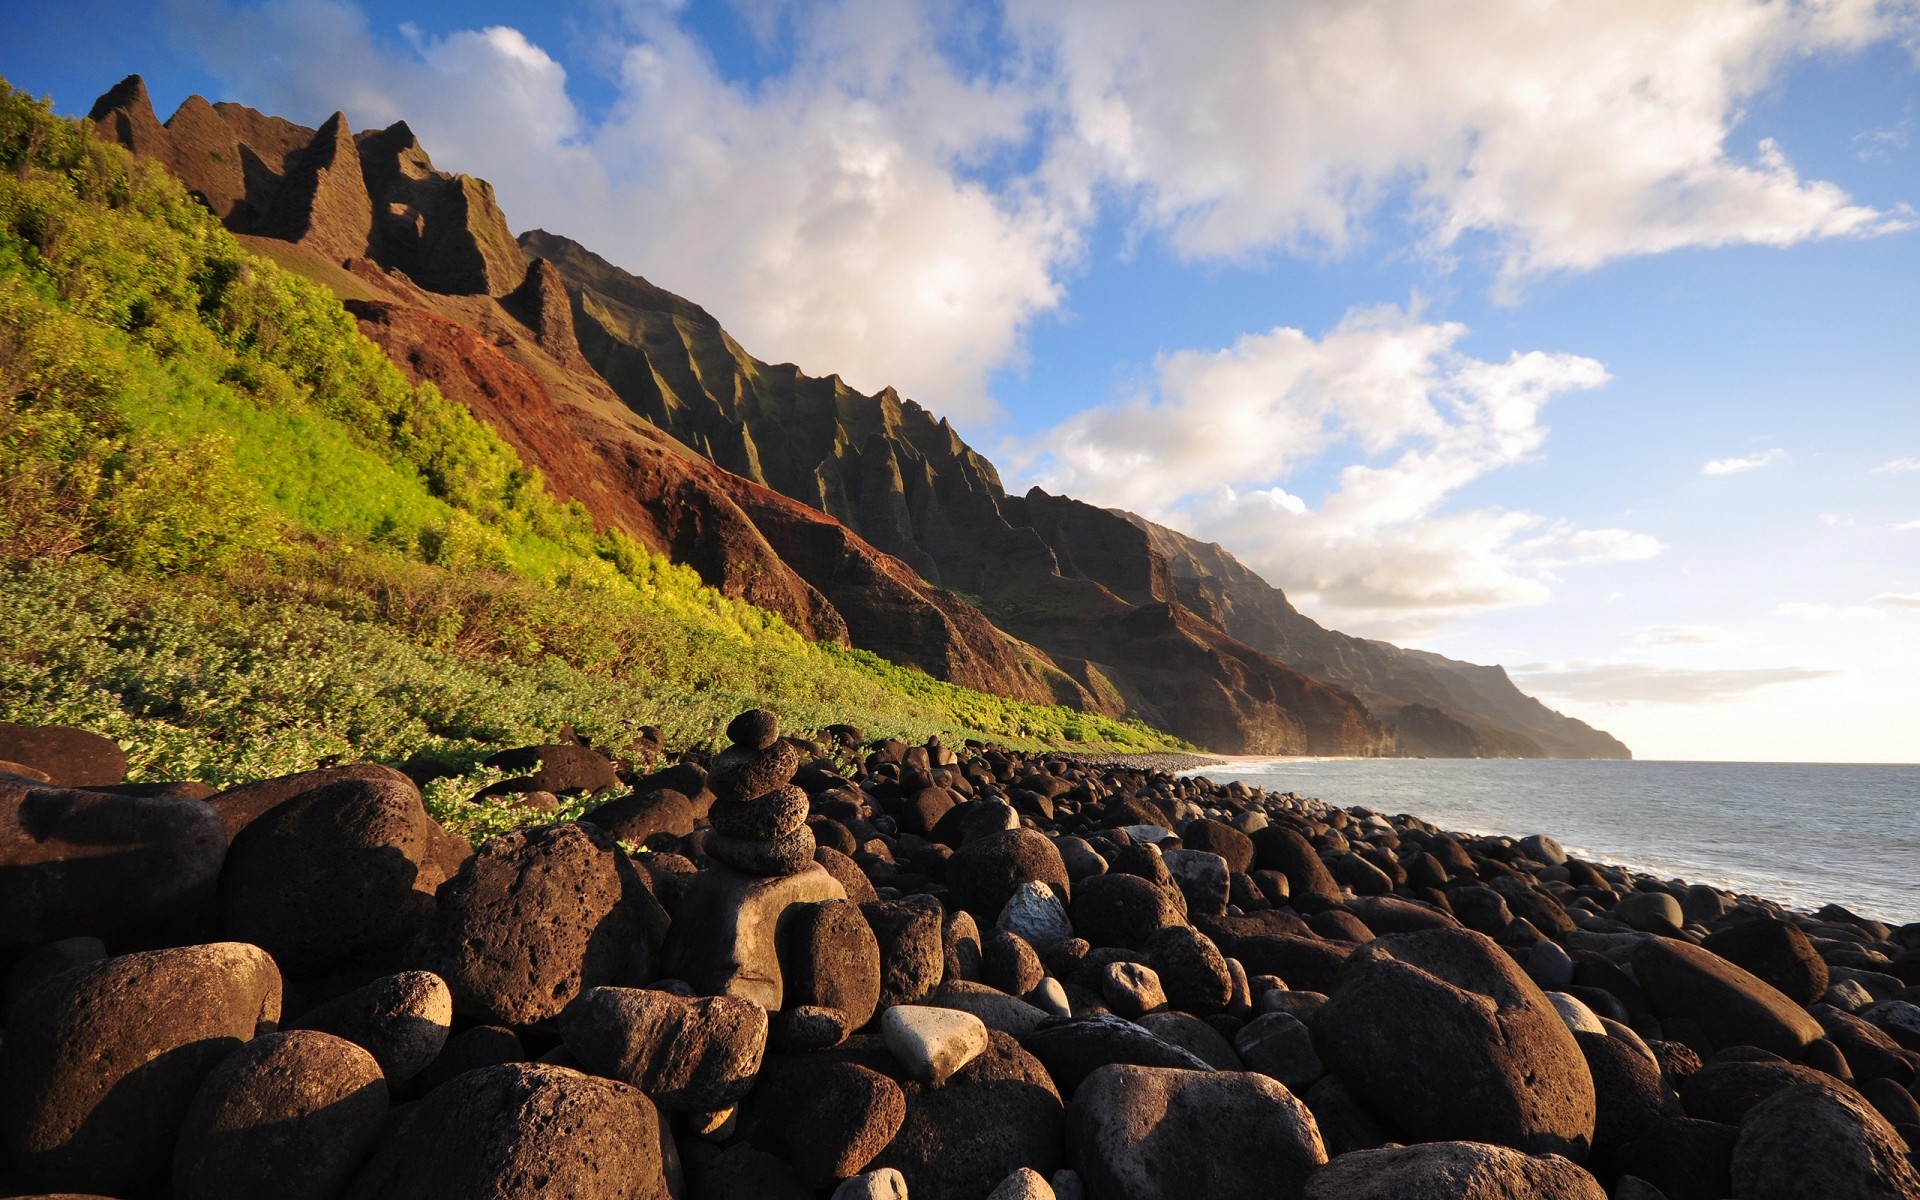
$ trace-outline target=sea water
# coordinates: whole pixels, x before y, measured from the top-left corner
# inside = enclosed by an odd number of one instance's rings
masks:
[[[1407,813],[1456,832],[1552,836],[1578,856],[1775,900],[1801,910],[1832,902],[1893,925],[1920,920],[1920,765],[1409,759],[1288,759],[1206,766],[1194,772],[1223,783],[1230,779],[1393,815]]]

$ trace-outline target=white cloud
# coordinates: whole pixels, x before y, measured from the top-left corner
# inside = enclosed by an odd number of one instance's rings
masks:
[[[993,191],[972,178],[978,161],[1028,139],[1032,97],[1015,83],[984,81],[961,72],[936,45],[946,31],[914,6],[855,0],[795,12],[800,31],[792,69],[752,87],[723,78],[705,46],[682,27],[672,6],[628,5],[600,48],[616,73],[617,98],[605,116],[588,120],[571,101],[563,66],[513,28],[493,27],[432,37],[407,30],[402,45],[383,44],[358,8],[332,0],[284,0],[234,12],[215,0],[193,0],[214,69],[250,102],[310,123],[343,106],[357,128],[406,118],[439,165],[490,179],[515,230],[543,226],[704,305],[752,352],[820,374],[839,373],[864,391],[894,385],[958,419],[986,417],[988,373],[1019,357],[1021,328],[1060,301],[1059,269],[1075,252],[1079,230],[1040,190],[1018,183]],[[261,47],[302,47],[287,59],[261,53]]]
[[[1635,639],[1644,644],[1660,646],[1693,646],[1714,644],[1726,641],[1728,636],[1724,631],[1709,627],[1673,625],[1660,625],[1639,631]]]
[[[1821,523],[1830,527],[1849,527],[1856,524],[1855,518],[1844,514],[1826,513],[1818,513],[1817,518]]]
[[[1886,473],[1902,473],[1920,471],[1920,457],[1909,456],[1894,459],[1872,469],[1871,473],[1877,474]]]
[[[1734,141],[1746,102],[1805,54],[1851,51],[1913,27],[1911,7],[1865,0],[1725,0],[1516,3],[1486,0],[1384,5],[1331,0],[1166,4],[1159,0],[1012,0],[1013,17],[1062,64],[1061,95],[1078,142],[1073,168],[1132,188],[1142,217],[1195,257],[1235,257],[1274,248],[1343,250],[1366,236],[1363,221],[1388,201],[1402,198],[1428,250],[1445,255],[1479,235],[1493,239],[1507,285],[1539,272],[1589,269],[1609,260],[1691,246],[1786,245],[1812,238],[1879,233],[1906,226],[1911,215],[1857,205],[1835,184],[1802,179],[1774,140]]]
[[[1880,593],[1867,600],[1869,605],[1902,610],[1920,610],[1920,593]]]
[[[873,389],[888,383],[963,421],[989,414],[988,375],[1020,357],[1022,329],[1058,304],[1087,232],[1104,211],[1169,237],[1179,252],[1207,260],[1303,250],[1340,253],[1375,240],[1396,254],[1405,236],[1378,215],[1403,216],[1416,248],[1441,259],[1489,245],[1506,289],[1531,276],[1675,248],[1883,233],[1908,219],[1853,203],[1836,184],[1802,179],[1774,143],[1733,133],[1747,101],[1807,54],[1852,52],[1913,27],[1912,4],[1859,0],[1540,0],[1450,0],[1395,6],[1304,0],[1271,3],[1011,0],[1002,18],[934,0],[753,0],[741,9],[777,70],[749,84],[727,78],[686,23],[683,3],[603,0],[586,20],[584,63],[609,75],[615,96],[603,114],[583,114],[550,52],[507,27],[394,37],[347,0],[174,0],[180,36],[197,45],[233,97],[313,123],[338,106],[360,127],[406,117],[442,165],[491,179],[516,227],[546,226],[707,305],[753,352]]]
[[[1600,362],[1574,355],[1527,352],[1497,363],[1475,359],[1454,349],[1467,330],[1391,307],[1355,311],[1320,339],[1290,327],[1244,336],[1223,351],[1180,351],[1160,358],[1151,390],[1123,401],[1077,414],[1041,438],[1042,454],[1012,460],[1016,470],[1054,491],[1134,511],[1222,544],[1325,617],[1379,634],[1427,628],[1450,614],[1546,600],[1554,570],[1578,564],[1635,561],[1657,554],[1662,545],[1649,535],[1616,528],[1583,529],[1529,512],[1486,506],[1446,512],[1447,501],[1473,480],[1532,458],[1547,437],[1540,410],[1557,394],[1599,387],[1609,377]],[[1334,484],[1316,504],[1285,484],[1306,469],[1334,467]]]
[[[1701,474],[1711,476],[1726,476],[1748,472],[1764,468],[1782,459],[1786,455],[1783,449],[1776,448],[1740,457],[1732,457],[1709,460],[1701,466]]]
[[[1761,689],[1834,676],[1838,671],[1800,667],[1699,669],[1655,664],[1574,662],[1524,665],[1509,671],[1524,690],[1543,696],[1611,706],[1645,704],[1676,705],[1712,705],[1739,699]]]
[[[1920,531],[1920,520],[1913,520],[1899,523],[1892,527],[1896,531]]]

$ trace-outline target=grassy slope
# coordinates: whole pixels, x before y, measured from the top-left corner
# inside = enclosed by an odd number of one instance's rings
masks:
[[[217,783],[356,757],[397,760],[424,752],[468,766],[495,746],[539,740],[568,723],[602,744],[621,745],[641,723],[661,725],[674,743],[712,735],[718,721],[752,703],[775,707],[795,729],[848,720],[873,734],[986,736],[1010,742],[1137,750],[1178,745],[1143,727],[966,692],[864,654],[808,644],[775,616],[728,599],[619,534],[598,531],[579,507],[561,505],[492,431],[429,386],[414,387],[357,331],[332,294],[244,249],[172,179],[0,84],[0,600],[0,719],[79,724],[111,733],[130,748],[136,778],[191,777]]]

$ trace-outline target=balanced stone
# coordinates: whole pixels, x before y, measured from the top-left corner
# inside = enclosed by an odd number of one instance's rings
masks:
[[[709,819],[716,832],[727,837],[760,842],[773,842],[792,834],[806,825],[809,808],[807,793],[788,783],[751,801],[717,800],[709,811]]]
[[[793,906],[847,898],[844,889],[824,868],[812,863],[789,875],[768,877],[720,869],[701,871],[679,902],[666,942],[666,974],[686,981],[702,994],[737,996],[754,1001],[770,1011],[781,1008],[784,984],[780,953],[783,919]]]

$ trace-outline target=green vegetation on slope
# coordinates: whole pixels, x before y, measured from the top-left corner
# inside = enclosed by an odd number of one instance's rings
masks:
[[[1179,744],[1145,727],[968,692],[864,654],[811,645],[774,616],[706,589],[693,574],[559,502],[493,431],[428,385],[412,386],[356,328],[331,294],[246,251],[166,174],[0,83],[0,589],[0,716],[13,721],[84,724],[128,745],[137,778],[196,778],[216,783],[358,757],[397,761],[421,752],[468,766],[495,746],[540,740],[567,723],[604,745],[621,745],[639,723],[660,724],[674,743],[710,736],[723,718],[755,702],[775,708],[797,729],[846,720],[877,734],[985,736],[1016,743],[1142,750]]]

